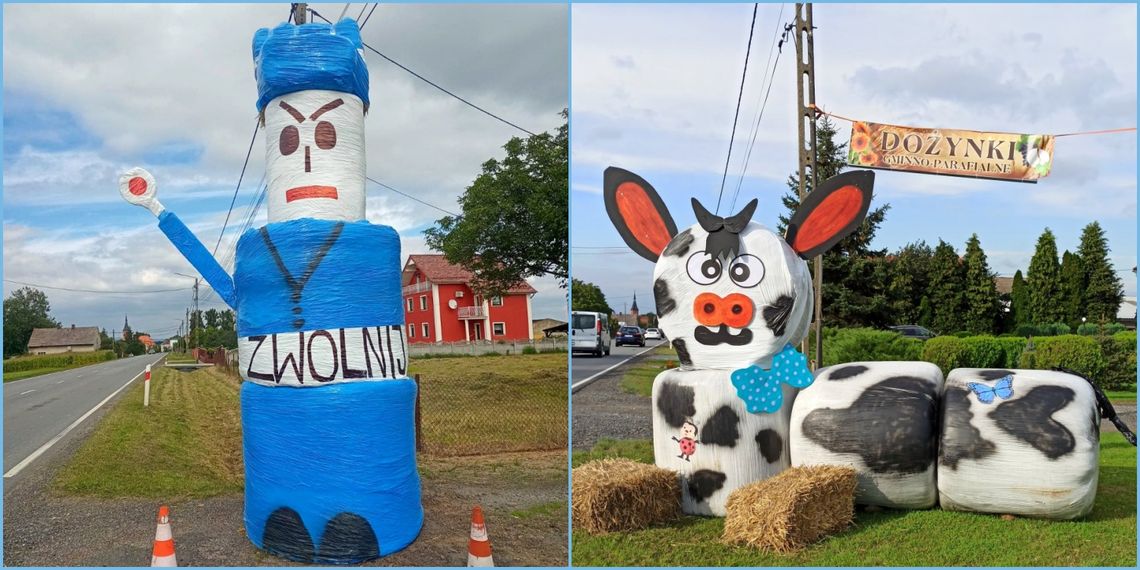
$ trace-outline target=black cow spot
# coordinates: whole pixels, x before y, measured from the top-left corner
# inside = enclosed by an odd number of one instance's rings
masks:
[[[659,317],[672,312],[676,307],[676,302],[671,296],[666,281],[659,278],[654,281],[653,291],[655,298],[655,302]]]
[[[964,388],[952,387],[947,389],[943,397],[944,414],[943,419],[943,434],[939,451],[940,462],[953,470],[957,469],[959,461],[964,459],[981,460],[995,453],[996,447],[994,443],[983,438],[980,431],[969,422],[973,416],[970,410],[969,392]]]
[[[663,251],[661,255],[684,256],[688,253],[690,246],[694,239],[691,233],[691,229],[685,229],[674,237]]]
[[[693,388],[688,386],[681,386],[663,381],[656,403],[658,409],[662,414],[667,424],[675,428],[679,428],[696,413],[694,401],[695,394]]]
[[[777,336],[783,335],[794,304],[794,297],[787,295],[781,295],[775,302],[770,305],[764,307],[762,310],[763,317],[767,326]]]
[[[1072,452],[1075,446],[1075,438],[1067,428],[1052,418],[1053,414],[1067,406],[1075,397],[1074,390],[1062,386],[1047,385],[1034,387],[1022,397],[1001,403],[989,415],[1002,430],[1027,443],[1051,459],[1056,459]]]
[[[977,373],[977,376],[983,380],[988,381],[998,380],[1007,376],[1016,374],[1012,371],[999,369],[991,369],[989,370],[983,370]]]
[[[811,411],[803,421],[804,434],[814,442],[833,452],[858,454],[872,471],[879,473],[890,472],[906,474],[924,472],[937,454],[938,408],[934,386],[920,378],[899,376],[886,379],[868,388],[846,409],[823,408]]]
[[[868,367],[860,365],[853,365],[849,366],[844,366],[833,370],[828,376],[828,380],[845,380],[861,374],[867,371]]]
[[[783,440],[779,433],[771,429],[764,429],[755,435],[755,439],[758,445],[762,456],[770,463],[774,463],[781,458],[783,450]]]
[[[678,338],[671,341],[672,346],[676,352],[681,363],[687,366],[691,366],[692,362],[685,343],[683,339]]]
[[[701,502],[712,496],[717,490],[722,488],[726,479],[726,474],[719,472],[705,469],[696,471],[689,476],[687,484],[689,493],[697,502]]]
[[[713,415],[706,420],[701,428],[701,443],[725,446],[733,448],[739,437],[739,431],[738,427],[740,419],[737,413],[727,406],[721,406]]]

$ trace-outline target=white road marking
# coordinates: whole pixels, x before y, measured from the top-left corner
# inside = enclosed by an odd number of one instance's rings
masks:
[[[68,426],[62,431],[31,454],[3,475],[4,478],[9,478],[16,475],[29,465],[36,459],[47,451],[76,427],[79,425],[107,402],[137,379],[145,374],[145,369],[122,386],[104,399]]]
[[[64,380],[59,380],[61,381],[57,381],[56,384],[60,384],[64,382]]]
[[[36,389],[33,389],[22,392],[18,395],[24,395],[37,391]]]
[[[608,368],[576,383],[572,384],[571,388],[572,394],[599,378],[610,371],[628,362],[633,359],[659,347],[662,345],[658,344],[635,354],[624,360],[615,364]]]

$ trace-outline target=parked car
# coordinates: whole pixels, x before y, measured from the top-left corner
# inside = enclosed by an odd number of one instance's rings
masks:
[[[647,340],[661,340],[665,337],[660,330],[656,328],[648,328],[645,332],[644,338]]]
[[[609,326],[608,315],[596,312],[573,311],[571,317],[571,344],[573,353],[589,353],[595,356],[609,355],[611,351],[611,337]]]
[[[927,340],[936,336],[937,334],[921,326],[915,325],[899,325],[889,327],[890,330],[900,333],[902,336],[910,338],[916,338],[922,340]]]
[[[644,334],[639,327],[631,326],[624,326],[619,329],[618,334],[615,340],[617,346],[630,345],[645,346],[645,339]]]

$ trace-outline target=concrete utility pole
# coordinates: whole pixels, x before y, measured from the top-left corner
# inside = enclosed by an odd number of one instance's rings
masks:
[[[296,25],[306,24],[307,3],[295,3],[294,6],[294,21]]]
[[[199,306],[199,279],[195,277],[195,282],[193,290],[194,294],[195,326],[194,348],[198,347],[198,336],[199,332],[198,321],[201,317]]]
[[[817,156],[813,37],[812,7],[811,3],[797,3],[794,33],[797,58],[796,73],[799,152],[799,184],[798,193],[801,204],[807,193],[807,177],[810,173],[812,191],[817,187]],[[813,261],[814,298],[814,323],[812,328],[815,335],[814,357],[809,354],[806,337],[803,343],[802,352],[808,354],[814,371],[822,362],[822,263],[821,256],[816,256]]]

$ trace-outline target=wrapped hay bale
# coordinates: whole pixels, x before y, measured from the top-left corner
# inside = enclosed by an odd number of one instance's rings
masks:
[[[1055,519],[1071,519],[1085,516],[1092,510],[1098,482],[1100,413],[1092,386],[1083,378],[1062,372],[1031,370],[955,369],[948,375],[943,400],[942,432],[938,465],[938,485],[941,507],[947,510],[970,511]]]
[[[939,427],[939,401],[944,377],[938,367],[928,362],[854,362],[820,369],[816,374],[816,381],[796,396],[791,415],[791,465],[829,465],[850,466],[856,470],[858,481],[855,500],[858,504],[908,509],[922,509],[934,507],[937,499],[936,462]]]
[[[847,527],[853,519],[856,472],[852,467],[828,466],[793,467],[772,478],[742,487],[731,494],[727,500],[723,540],[731,544],[743,544],[772,551],[785,552],[802,548]]]
[[[605,459],[588,462],[572,470],[572,506],[573,526],[592,534],[641,529],[657,523],[673,520],[680,515],[680,488],[677,474],[669,470],[626,459]]]

